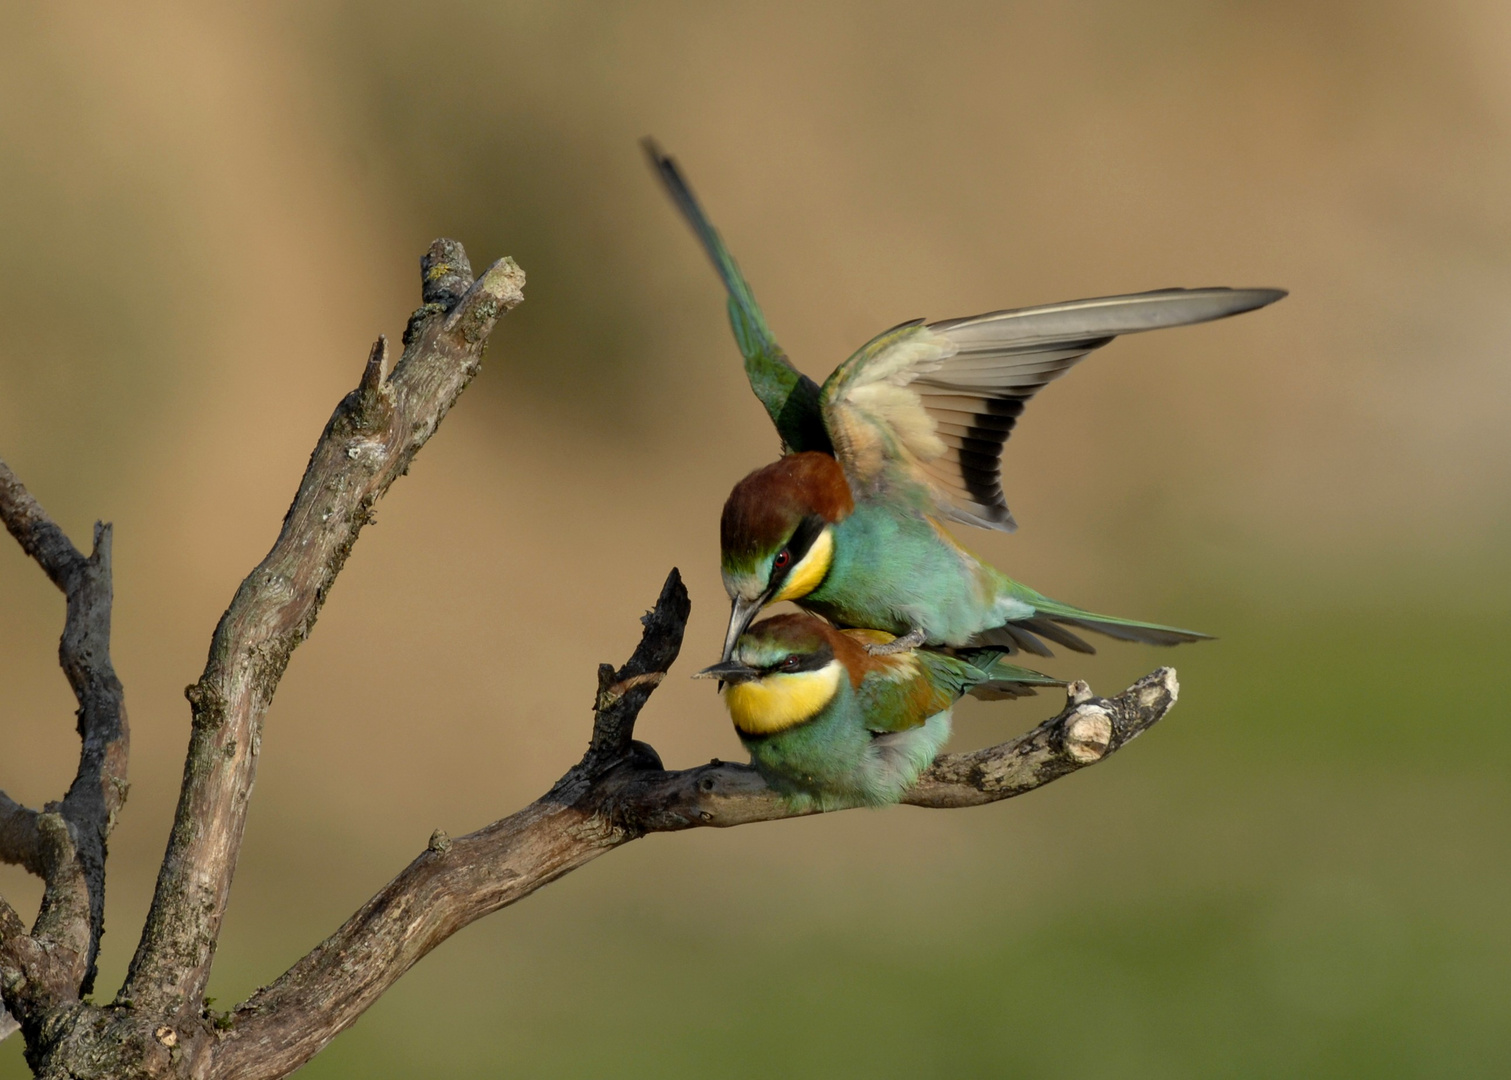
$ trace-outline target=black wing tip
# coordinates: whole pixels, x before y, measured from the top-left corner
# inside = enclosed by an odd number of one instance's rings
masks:
[[[1000,493],[997,504],[988,508],[989,512],[987,516],[992,527],[1000,531],[1011,533],[1017,531],[1019,526],[1011,511],[1001,499]]]
[[[667,169],[677,171],[675,159],[670,156],[655,137],[650,134],[640,137],[639,144],[647,159],[658,172]]]
[[[690,190],[675,159],[668,154],[654,136],[646,135],[638,141],[652,169],[674,197],[691,196]]]
[[[692,230],[731,297],[743,309],[748,310],[747,298],[742,295],[747,291],[731,256],[726,252],[716,231],[674,157],[670,156],[653,136],[641,137],[640,144],[653,171],[675,207]]]

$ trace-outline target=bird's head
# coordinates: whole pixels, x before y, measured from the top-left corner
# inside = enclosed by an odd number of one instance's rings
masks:
[[[735,643],[763,606],[774,602],[799,599],[817,588],[830,569],[834,546],[832,527],[851,513],[855,503],[842,469],[831,455],[815,452],[793,453],[749,474],[735,486],[725,504],[721,520],[721,568],[724,583],[733,605],[722,659],[729,660]]]
[[[803,612],[775,616],[755,624],[738,638],[731,657],[696,674],[695,678],[717,678],[726,686],[725,701],[737,729],[746,736],[772,735],[812,719],[835,699],[847,682],[854,683],[854,654],[863,649],[823,621]]]

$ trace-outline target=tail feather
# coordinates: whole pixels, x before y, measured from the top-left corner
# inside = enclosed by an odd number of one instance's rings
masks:
[[[1165,646],[1212,639],[1212,635],[1170,626],[1097,614],[1044,598],[1036,598],[1031,601],[1037,610],[1034,619],[1024,620],[1025,624],[1041,623],[1049,619],[1062,626],[1070,626],[1099,633],[1118,640]],[[1052,635],[1035,626],[1035,631],[1056,640]]]
[[[974,647],[999,649],[1006,655],[1014,655],[1021,650],[1043,657],[1050,657],[1054,654],[1028,627],[1028,620],[1003,625],[985,630],[971,638],[969,646]]]
[[[985,701],[1010,700],[1030,696],[1035,696],[1037,692],[1033,686],[1010,682],[987,682],[975,686],[967,691],[968,696]]]
[[[1095,654],[1096,650],[1090,643],[1048,618],[1032,618],[1023,621],[1022,625],[1030,629],[1035,633],[1067,648],[1073,651],[1086,654]]]
[[[1035,686],[1064,686],[1064,682],[1042,673],[1007,662],[1003,657],[1009,655],[1004,647],[965,648],[957,653],[986,677],[983,681],[977,682],[966,691],[969,695],[982,700],[1001,700],[1035,695]]]

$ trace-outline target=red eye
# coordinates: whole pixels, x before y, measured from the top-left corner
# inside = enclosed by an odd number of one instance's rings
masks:
[[[783,548],[776,556],[773,563],[774,569],[779,570],[786,569],[791,562],[792,557],[789,549]]]

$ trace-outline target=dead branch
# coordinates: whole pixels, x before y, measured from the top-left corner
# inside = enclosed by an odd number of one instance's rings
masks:
[[[18,916],[6,905],[7,917],[0,921],[0,989],[20,975],[31,981],[36,999],[61,1000],[90,992],[95,976],[95,962],[104,926],[105,866],[108,838],[127,793],[126,768],[130,739],[122,687],[114,672],[109,653],[112,594],[110,525],[96,523],[91,556],[84,557],[9,469],[0,460],[0,516],[8,530],[66,596],[66,616],[59,648],[60,664],[78,701],[77,730],[81,740],[79,765],[73,782],[61,801],[50,803],[40,812],[21,806],[0,792],[0,860],[18,864],[43,879],[45,888],[41,909],[26,943],[17,939]],[[0,1039],[27,1019],[25,1011],[13,1021],[0,1007]],[[20,963],[18,957],[36,947],[31,964]]]
[[[478,369],[484,343],[498,316],[522,300],[523,273],[503,259],[474,283],[461,245],[442,240],[422,260],[424,304],[409,321],[403,356],[390,376],[381,337],[368,358],[359,386],[339,404],[321,436],[271,552],[242,583],[215,632],[204,674],[188,691],[193,720],[181,795],[152,907],[125,985],[109,1007],[81,1001],[100,933],[88,846],[97,842],[102,898],[104,839],[124,796],[125,716],[109,662],[109,529],[99,526],[91,559],[79,556],[7,471],[0,471],[0,505],[10,529],[69,595],[69,617],[96,635],[64,633],[63,663],[81,698],[81,761],[77,815],[68,816],[69,798],[36,812],[0,795],[0,856],[39,873],[49,885],[42,913],[30,934],[15,911],[0,898],[0,994],[21,1021],[32,1068],[49,1077],[157,1077],[256,1080],[287,1076],[351,1024],[417,961],[456,931],[615,848],[648,833],[774,820],[798,814],[749,767],[716,761],[684,771],[666,771],[653,748],[633,738],[637,716],[678,656],[689,611],[689,599],[676,570],[668,577],[632,657],[623,667],[600,666],[592,732],[585,755],[540,799],[509,817],[454,840],[438,830],[420,855],[333,934],[273,983],[226,1014],[212,1014],[202,999],[243,832],[266,711],[293,650],[305,638],[374,504],[408,465]],[[1113,699],[1098,698],[1078,682],[1064,711],[1016,739],[976,752],[939,758],[903,801],[935,809],[979,805],[1023,793],[1107,757],[1166,714],[1179,692],[1172,669],[1159,669]]]
[[[204,674],[187,692],[194,718],[179,806],[146,926],[118,1003],[175,1016],[198,1016],[241,842],[260,746],[262,721],[293,650],[308,636],[326,596],[376,503],[412,461],[480,367],[484,344],[499,316],[522,301],[523,274],[509,258],[495,262],[475,283],[461,244],[437,240],[422,262],[424,306],[412,317],[404,337],[405,352],[391,374],[386,376],[387,346],[383,337],[373,346],[359,386],[340,403],[319,440],[272,550],[242,583],[215,632]]]
[[[640,645],[624,668],[601,667],[593,733],[585,756],[548,793],[522,811],[455,840],[436,833],[425,851],[335,933],[270,986],[235,1008],[213,1057],[210,1075],[220,1080],[268,1080],[296,1069],[351,1023],[420,958],[462,927],[523,897],[607,852],[648,833],[708,826],[721,827],[797,816],[751,767],[717,761],[694,769],[666,772],[653,748],[632,738],[639,712],[678,654],[689,609],[687,593],[674,569],[648,616]],[[1095,698],[1083,683],[1073,685],[1066,709],[1026,734],[991,748],[939,759],[903,800],[914,805],[945,808],[977,805],[1018,795],[1103,759],[1165,716],[1179,691],[1173,669],[1161,668],[1113,699]]]
[[[29,872],[39,877],[45,875],[37,823],[38,811],[18,804],[0,791],[0,861],[21,866]]]

